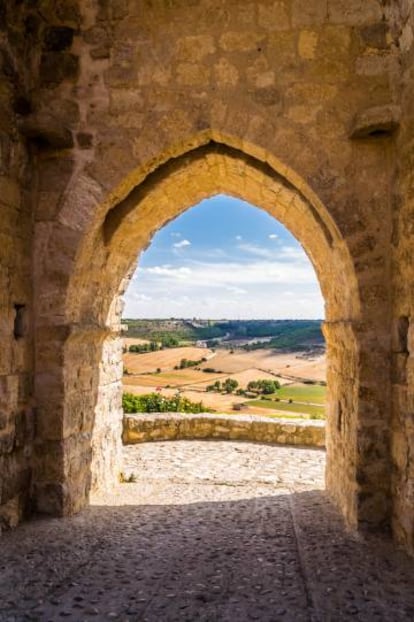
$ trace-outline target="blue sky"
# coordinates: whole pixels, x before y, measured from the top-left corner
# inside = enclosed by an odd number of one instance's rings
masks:
[[[198,204],[158,231],[147,250],[140,256],[138,266],[125,295],[124,317],[149,318],[183,317],[249,319],[256,318],[270,319],[299,318],[320,319],[324,317],[324,304],[315,272],[300,244],[280,223],[263,211],[243,201],[223,195],[217,195]]]

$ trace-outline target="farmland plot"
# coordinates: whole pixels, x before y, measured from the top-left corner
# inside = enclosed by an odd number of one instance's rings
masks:
[[[189,347],[179,347],[177,348],[168,348],[154,352],[139,354],[127,352],[124,356],[124,365],[131,374],[142,374],[155,372],[159,368],[162,370],[173,370],[175,366],[179,365],[181,360],[185,358],[189,360],[200,360],[203,358],[211,359],[215,354],[207,348]]]
[[[215,352],[206,348],[190,347],[180,347],[142,354],[125,353],[123,362],[129,373],[123,377],[124,390],[138,395],[157,391],[168,397],[172,396],[179,391],[182,395],[195,402],[202,401],[205,406],[219,412],[233,412],[241,410],[248,414],[258,414],[279,417],[285,414],[294,417],[323,417],[326,387],[308,383],[325,380],[325,357],[304,355],[300,353],[279,353],[266,349],[249,352],[236,350],[233,354],[228,350],[218,348]],[[249,382],[260,380],[278,380],[281,387],[275,394],[265,399],[245,395],[227,394],[223,391],[207,391],[207,387],[219,380],[222,384],[228,378],[236,380],[239,388],[246,389]],[[188,360],[199,360],[204,357],[210,359],[194,368],[174,369],[184,358]],[[208,368],[209,372],[202,370]]]

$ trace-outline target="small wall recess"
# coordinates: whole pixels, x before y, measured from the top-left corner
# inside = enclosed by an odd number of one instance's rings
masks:
[[[25,317],[26,315],[26,305],[22,304],[14,304],[14,309],[15,313],[13,335],[16,340],[25,337],[26,327]]]

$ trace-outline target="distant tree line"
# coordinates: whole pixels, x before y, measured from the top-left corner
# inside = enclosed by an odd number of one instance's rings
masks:
[[[323,344],[324,340],[321,330],[321,321],[317,320],[235,320],[209,321],[197,326],[188,320],[172,318],[168,320],[155,319],[149,320],[123,319],[123,324],[128,325],[128,335],[132,337],[140,337],[156,342],[161,342],[169,336],[181,341],[193,341],[202,340],[207,341],[208,348],[219,345],[219,339],[228,335],[229,339],[264,337],[271,337],[272,341],[266,347],[294,349],[311,342]],[[246,346],[246,350],[264,347],[265,346],[259,343]],[[172,345],[164,347],[176,347]],[[225,345],[224,341],[221,345]]]
[[[194,367],[203,363],[207,361],[208,360],[204,357],[198,360],[189,360],[191,359],[182,358],[179,365],[174,366],[174,369],[182,369]]]
[[[178,338],[172,335],[167,334],[163,336],[158,342],[153,340],[148,343],[140,344],[134,344],[129,346],[128,350],[132,353],[142,353],[153,352],[161,350],[167,348],[174,348],[179,346],[179,342]]]
[[[239,384],[237,380],[228,378],[221,383],[220,379],[216,381],[211,385],[207,386],[206,389],[209,392],[224,392],[229,394],[233,392],[237,388]]]
[[[258,379],[260,380],[250,381],[247,386],[247,392],[265,395],[269,395],[274,393],[280,388],[280,384],[277,380],[265,379]],[[213,384],[207,386],[206,389],[209,392],[218,392],[233,393],[237,388],[236,395],[246,395],[246,390],[239,388],[239,384],[237,380],[228,377],[225,381],[216,380]]]
[[[258,379],[260,380],[250,381],[247,386],[247,390],[250,392],[255,392],[259,394],[268,395],[275,393],[279,388],[280,390],[280,385],[279,381],[275,380],[267,379]]]

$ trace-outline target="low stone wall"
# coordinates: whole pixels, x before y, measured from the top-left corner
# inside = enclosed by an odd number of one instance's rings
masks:
[[[282,418],[276,419],[251,415],[182,414],[170,413],[161,414],[141,414],[124,416],[123,425],[123,444],[132,444],[141,442],[186,439],[204,439],[239,440],[304,446],[325,447],[325,421],[294,421]]]

